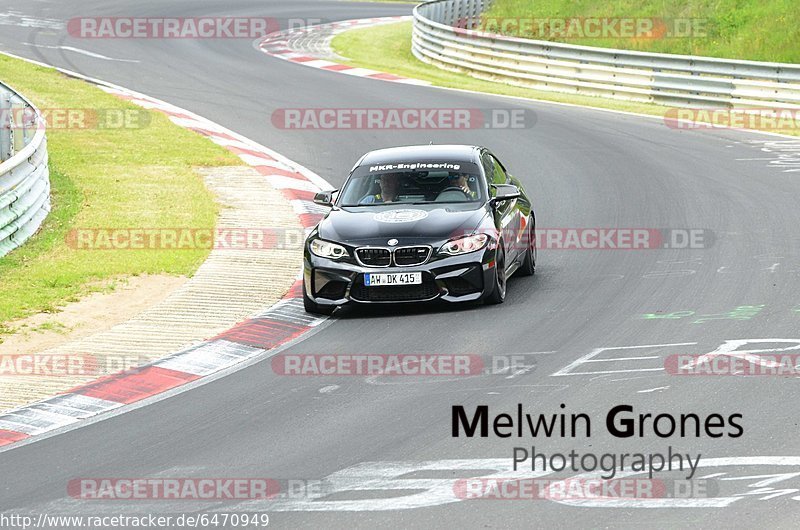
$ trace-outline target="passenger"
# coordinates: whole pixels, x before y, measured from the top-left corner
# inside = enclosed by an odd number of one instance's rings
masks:
[[[377,204],[395,202],[397,201],[399,193],[399,180],[397,174],[385,174],[380,176],[380,193],[366,196],[359,201],[359,204]]]

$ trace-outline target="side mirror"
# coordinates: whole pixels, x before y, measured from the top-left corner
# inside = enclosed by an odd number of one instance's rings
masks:
[[[329,206],[329,207],[333,205],[333,194],[339,190],[330,190],[316,193],[313,200],[314,203],[324,206]]]
[[[491,198],[490,202],[495,205],[501,202],[519,198],[521,197],[521,193],[518,187],[510,184],[500,184],[492,186],[495,188],[495,196]]]

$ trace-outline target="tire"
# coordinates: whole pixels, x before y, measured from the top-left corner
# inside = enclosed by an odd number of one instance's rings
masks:
[[[503,303],[506,297],[507,279],[505,268],[505,253],[502,241],[498,243],[495,260],[495,270],[493,290],[490,296],[486,299],[486,303],[490,305],[494,305]]]
[[[316,303],[307,296],[306,290],[305,283],[303,283],[303,300],[304,308],[307,313],[322,315],[331,315],[338,306],[332,305],[321,305]]]
[[[519,270],[520,275],[525,276],[533,276],[535,272],[536,248],[535,229],[533,221],[529,220],[528,238],[529,244],[527,249],[521,266]]]

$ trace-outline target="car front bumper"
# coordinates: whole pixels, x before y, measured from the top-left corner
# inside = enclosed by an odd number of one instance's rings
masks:
[[[479,300],[490,294],[494,284],[494,250],[487,247],[479,251],[459,256],[439,257],[420,265],[397,267],[367,267],[347,262],[321,258],[306,251],[304,262],[304,284],[307,296],[319,305],[343,305],[351,302],[360,304],[418,302],[437,300],[449,302],[466,302]],[[412,285],[369,287],[364,285],[364,273],[403,273],[422,272],[422,285]]]

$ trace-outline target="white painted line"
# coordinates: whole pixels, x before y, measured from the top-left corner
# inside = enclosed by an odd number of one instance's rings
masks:
[[[617,350],[637,349],[646,348],[652,348],[673,346],[696,345],[698,342],[687,342],[683,343],[675,343],[657,344],[653,344],[637,346],[611,347],[605,347],[601,349],[608,350],[612,349]]]
[[[293,61],[294,59],[310,57],[307,53],[295,52],[291,52],[289,53],[284,53],[276,56],[282,59]],[[301,60],[296,62],[302,62]]]
[[[147,109],[158,110],[164,112],[170,112],[170,109],[160,104],[151,101],[135,98],[129,100],[130,102],[139,106]],[[124,96],[124,93],[114,94],[120,96]]]
[[[642,390],[637,391],[637,393],[649,393],[661,390],[665,390],[671,388],[668,386],[664,386],[666,387],[658,387],[650,389]]]
[[[305,312],[301,298],[293,298],[280,301],[271,308],[266,311],[255,316],[252,318],[271,318],[303,326],[314,327],[325,321],[328,318],[324,316],[316,316]]]
[[[28,425],[24,423],[20,423],[13,421],[13,418],[6,418],[4,416],[0,418],[0,429],[12,431],[26,434],[30,435],[39,434],[35,429],[31,429]]]
[[[103,91],[110,94],[121,96],[129,97],[130,93],[124,90],[107,86],[98,85],[98,88]],[[52,67],[43,63],[37,63],[51,68]]]
[[[707,475],[699,477],[697,478],[700,479],[705,479],[714,478],[727,475],[727,473],[726,472],[722,472],[720,473],[714,473]]]
[[[603,362],[626,361],[631,361],[649,359],[655,359],[660,358],[657,356],[644,356],[640,357],[625,357],[615,358],[597,359],[587,360],[583,363],[595,363]]]
[[[270,167],[272,168],[290,171],[291,169],[287,167],[282,163],[270,158],[266,158],[263,156],[259,156],[243,153],[238,155],[240,159],[250,166],[257,167]]]
[[[80,420],[76,417],[59,414],[44,410],[36,404],[31,406],[4,414],[0,418],[0,429],[6,429],[33,435],[39,434],[72,424]]]
[[[607,374],[624,373],[647,372],[662,372],[664,368],[639,368],[635,369],[631,369],[613,370],[599,371],[589,372],[579,372],[568,374],[562,374],[560,373],[552,374],[552,376],[575,375],[586,375]]]
[[[138,63],[142,62],[138,60],[113,58],[86,50],[69,46],[57,45],[59,46],[44,45],[24,42],[21,44],[37,48],[52,49],[57,49],[67,51],[71,51],[83,55],[104,60],[120,62],[134,63]]]
[[[432,86],[430,82],[422,80],[406,78],[407,79],[402,79],[392,80],[393,82],[411,85],[422,86]]]
[[[607,371],[589,372],[572,372],[572,370],[578,366],[587,362],[591,362],[593,358],[605,351],[610,350],[622,350],[678,346],[697,345],[696,341],[687,343],[674,343],[636,346],[610,347],[596,348],[589,353],[577,359],[563,368],[550,375],[553,376],[581,375],[596,375],[613,373],[640,372],[663,371],[663,367],[655,368],[651,368]]]
[[[317,204],[313,202],[304,200],[291,200],[290,203],[296,213],[301,214],[326,214],[330,209],[329,207]]]
[[[314,192],[321,191],[319,187],[312,183],[307,181],[281,175],[267,175],[265,177],[267,181],[273,188],[280,189],[291,189],[301,191],[307,191]]]
[[[81,419],[89,417],[102,412],[123,406],[122,403],[110,401],[85,395],[73,393],[54,396],[37,404],[43,409],[55,413],[67,416],[72,416]]]
[[[193,118],[186,118],[174,116],[169,116],[170,121],[177,125],[185,128],[202,130],[212,132],[224,133],[226,129],[222,126],[209,121]]]
[[[304,65],[315,68],[321,68],[335,65],[340,64],[328,60],[322,59],[319,59],[311,61],[307,61],[303,63]]]
[[[253,146],[240,141],[223,137],[213,136],[209,138],[218,145],[226,147],[232,147],[254,151],[258,150]]]
[[[800,349],[800,339],[766,339],[747,339],[727,340],[714,351],[699,356],[685,366],[690,367],[696,366],[712,361],[715,357],[723,355],[744,360],[744,361],[766,367],[778,367],[780,363],[769,358],[765,358],[757,354],[764,353],[770,355],[776,352],[782,352],[796,350]],[[751,350],[738,350],[742,346],[746,346],[750,344],[771,344],[795,344],[786,348],[766,348]]]
[[[512,379],[521,375],[523,375],[531,371],[537,367],[534,365],[528,365],[530,366],[525,366],[518,369],[513,373],[512,374],[505,377],[505,379]]]
[[[382,72],[377,71],[364,68],[355,67],[347,70],[340,70],[339,73],[343,73],[349,75],[357,76],[362,77],[377,74],[381,74]]]
[[[201,376],[206,376],[239,363],[253,356],[261,354],[265,350],[223,340],[216,340],[192,347],[172,355],[153,364],[160,367]]]
[[[609,382],[616,382],[632,380],[639,379],[648,379],[652,380],[652,376],[634,376],[632,377],[618,378],[614,379],[610,379]],[[595,379],[601,379],[606,377],[608,376],[602,375]],[[596,378],[593,378],[589,380],[593,380]]]
[[[23,12],[14,10],[9,10],[5,12],[0,12],[0,25],[56,30],[63,30],[65,26],[63,20],[58,19],[32,16]]]

